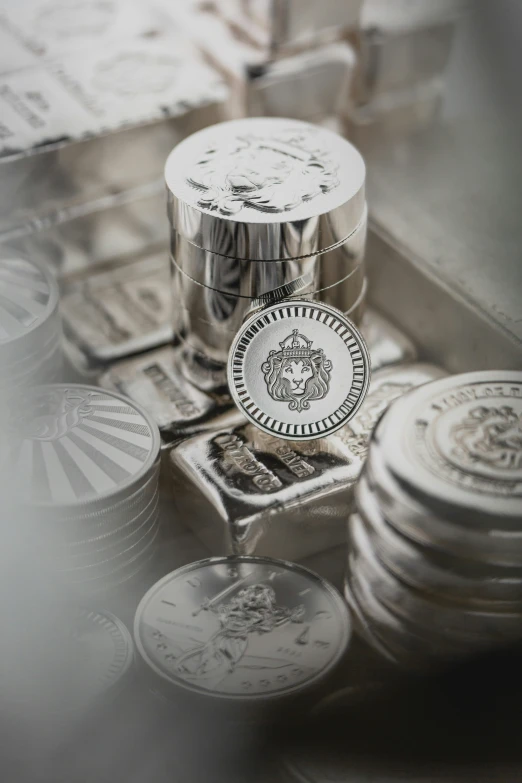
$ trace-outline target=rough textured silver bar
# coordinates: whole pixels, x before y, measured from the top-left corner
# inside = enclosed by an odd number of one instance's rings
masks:
[[[369,393],[357,416],[343,429],[322,440],[299,442],[287,441],[262,432],[249,423],[196,436],[178,445],[169,456],[182,492],[175,493],[180,516],[214,553],[273,553],[286,558],[300,558],[342,543],[345,538],[345,524],[353,499],[353,487],[363,465],[370,433],[378,417],[391,401],[418,384],[444,375],[443,371],[429,365],[411,365],[382,371],[374,375]]]

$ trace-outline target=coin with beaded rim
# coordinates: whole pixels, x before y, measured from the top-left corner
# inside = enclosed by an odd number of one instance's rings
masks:
[[[370,359],[364,340],[352,322],[337,309],[322,303],[303,300],[287,300],[272,305],[251,315],[239,331],[230,350],[228,362],[228,380],[231,393],[241,412],[254,424],[264,431],[284,439],[311,440],[325,436],[339,429],[353,417],[363,402],[368,389],[370,377]]]

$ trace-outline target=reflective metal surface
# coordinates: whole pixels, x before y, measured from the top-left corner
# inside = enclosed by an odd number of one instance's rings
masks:
[[[243,557],[204,560],[173,572],[151,588],[138,607],[135,620],[135,636],[138,649],[146,664],[160,679],[159,686],[174,691],[180,689],[238,706],[262,704],[288,699],[313,687],[336,665],[347,647],[350,635],[350,623],[346,608],[334,589],[310,571],[279,560]]]
[[[176,481],[175,498],[179,513],[214,554],[226,552],[267,554],[298,559],[345,542],[346,519],[352,506],[353,488],[363,466],[370,434],[379,416],[391,401],[413,387],[444,374],[440,369],[427,365],[412,365],[380,371],[374,375],[369,393],[359,412],[349,424],[329,437],[313,441],[287,441],[263,432],[249,423],[224,428],[185,440],[169,454]]]
[[[365,167],[359,153],[337,134],[299,121],[271,118],[252,118],[223,123],[196,133],[175,148],[167,160],[165,174],[169,198],[169,217],[174,230],[200,248],[229,257],[254,261],[279,261],[323,252],[345,241],[359,225],[365,209],[364,190]]]
[[[171,303],[168,260],[165,252],[148,256],[132,263],[118,264],[115,269],[91,275],[66,287],[60,303],[65,333],[85,352],[88,362],[94,364],[107,363],[170,341],[172,337],[171,318]]]

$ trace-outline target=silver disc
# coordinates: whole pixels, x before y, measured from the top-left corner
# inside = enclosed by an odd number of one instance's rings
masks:
[[[364,400],[370,380],[370,358],[364,341],[354,324],[335,308],[316,302],[293,300],[278,303],[257,312],[247,319],[232,344],[228,361],[228,378],[231,395],[242,413],[254,424],[264,431],[284,439],[309,440],[325,436],[340,428],[354,416]]]
[[[519,531],[522,505],[522,371],[483,371],[449,377],[417,389],[398,402],[386,418],[386,426],[382,428],[381,451],[388,468],[405,487],[410,487],[423,502],[448,519],[456,519],[473,528],[484,527]]]
[[[351,629],[348,612],[341,598],[331,586],[307,569],[271,558],[240,557],[207,559],[184,567],[161,579],[143,598],[136,613],[134,634],[138,650],[146,663],[155,673],[171,684],[197,693],[245,702],[299,693],[318,683],[339,660],[347,645]]]

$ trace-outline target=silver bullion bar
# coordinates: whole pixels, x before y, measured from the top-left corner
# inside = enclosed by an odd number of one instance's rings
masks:
[[[197,129],[223,118],[229,90],[220,75],[206,64],[185,36],[180,35],[173,20],[149,6],[119,2],[108,4],[106,18],[94,24],[94,18],[102,15],[99,8],[93,8],[93,21],[83,18],[73,25],[64,10],[43,8],[37,3],[10,4],[0,15],[1,34],[21,49],[20,68],[7,62],[2,75],[3,88],[1,98],[3,130],[0,152],[0,170],[6,196],[0,204],[0,232],[33,220],[36,215],[52,218],[63,206],[87,202],[132,188],[161,176],[164,160],[175,143]]]
[[[356,63],[356,55],[349,43],[339,42],[270,62],[248,68],[245,89],[246,110],[249,116],[281,116],[321,123],[340,114],[348,102]]]
[[[387,366],[414,361],[417,359],[417,350],[412,340],[388,320],[372,308],[368,308],[365,312],[360,323],[360,328],[371,355],[372,373]]]
[[[382,371],[374,375],[369,393],[359,412],[349,425],[330,436],[316,441],[296,442],[284,440],[262,432],[253,425],[244,423],[238,426],[198,435],[179,444],[169,455],[175,478],[184,491],[176,493],[180,517],[214,553],[276,554],[281,557],[299,559],[339,544],[345,540],[345,522],[353,502],[353,488],[363,466],[370,434],[377,419],[391,401],[414,386],[444,375],[444,371],[429,365],[410,365]]]
[[[136,257],[151,247],[161,246],[166,247],[168,243],[168,225],[164,213],[164,184],[160,179],[128,191],[62,210],[53,221],[36,218],[23,226],[4,232],[1,242],[17,253],[21,253],[52,270],[61,283],[120,261],[126,262],[128,258]]]
[[[90,364],[104,364],[169,342],[172,338],[170,283],[168,259],[165,250],[129,263],[116,265],[116,269],[92,275],[64,287],[60,304],[65,332],[86,354]]]
[[[101,377],[100,382],[102,387],[119,391],[137,402],[148,410],[160,428],[164,444],[179,440],[227,422],[228,418],[224,422],[219,417],[229,411],[229,415],[238,421],[242,419],[233,408],[233,404],[228,394],[208,394],[193,385],[183,374],[181,368],[183,357],[183,348],[170,346],[116,364]]]

